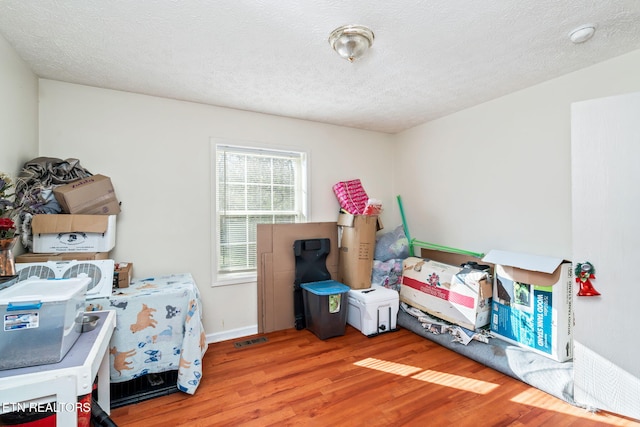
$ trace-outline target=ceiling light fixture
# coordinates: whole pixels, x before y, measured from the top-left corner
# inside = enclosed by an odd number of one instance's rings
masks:
[[[583,43],[592,38],[595,32],[595,26],[591,25],[584,25],[577,28],[570,32],[569,37],[572,42],[576,44]]]
[[[374,39],[374,33],[367,27],[359,25],[345,25],[334,30],[330,35],[328,40],[331,46],[341,57],[347,59],[350,63],[359,58],[372,46]]]

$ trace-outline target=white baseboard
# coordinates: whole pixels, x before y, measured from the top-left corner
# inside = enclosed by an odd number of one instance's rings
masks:
[[[206,335],[206,343],[212,343],[224,341],[243,337],[258,334],[258,326],[256,325],[247,327],[241,328],[209,334]]]

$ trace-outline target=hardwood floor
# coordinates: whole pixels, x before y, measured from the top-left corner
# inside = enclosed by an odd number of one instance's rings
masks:
[[[640,425],[634,421],[606,413],[592,413],[576,407],[460,355],[404,329],[369,339],[347,324],[345,335],[321,341],[307,330],[298,331],[293,329],[264,334],[268,341],[236,349],[234,343],[256,337],[250,337],[211,344],[203,360],[203,379],[195,395],[176,393],[112,410],[111,418],[119,426],[344,426],[559,426]]]

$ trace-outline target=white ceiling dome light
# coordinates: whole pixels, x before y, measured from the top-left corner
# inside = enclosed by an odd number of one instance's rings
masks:
[[[341,57],[347,59],[350,63],[359,58],[372,46],[374,39],[374,33],[367,27],[360,25],[345,25],[334,30],[330,35],[328,40],[331,46]]]
[[[584,25],[577,28],[570,32],[569,37],[572,42],[576,44],[584,43],[585,42],[592,38],[595,32],[595,25],[587,24],[589,25]]]

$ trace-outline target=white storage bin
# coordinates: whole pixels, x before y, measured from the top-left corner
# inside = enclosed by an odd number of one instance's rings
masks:
[[[397,291],[383,287],[373,287],[366,289],[351,289],[348,293],[348,306],[347,323],[359,330],[366,336],[372,336],[391,331],[396,330],[396,324],[399,305],[399,295]]]
[[[2,328],[0,328],[0,370],[54,363],[61,361],[79,337],[82,329],[82,321],[86,300],[85,294],[91,279],[87,277],[64,279],[29,279],[15,284],[0,291],[0,313],[2,317]]]

